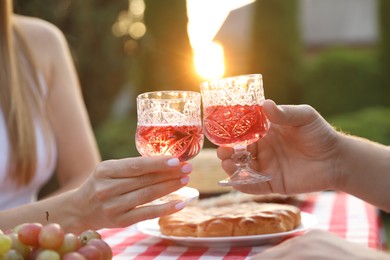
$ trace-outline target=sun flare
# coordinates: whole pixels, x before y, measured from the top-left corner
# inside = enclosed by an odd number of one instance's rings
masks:
[[[214,42],[210,42],[206,46],[202,46],[202,48],[198,48],[194,49],[194,62],[197,73],[202,77],[206,79],[221,78],[224,74],[225,70],[224,61],[224,53],[223,47],[219,44]]]
[[[222,78],[225,72],[224,53],[223,47],[221,44],[214,42],[214,38],[222,26],[231,11],[256,1],[254,0],[187,0],[188,30],[189,39],[194,52],[194,64],[197,72],[203,79],[209,79]]]

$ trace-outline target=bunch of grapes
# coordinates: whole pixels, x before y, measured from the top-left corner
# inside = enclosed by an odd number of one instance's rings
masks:
[[[87,230],[83,232],[78,236],[72,233],[65,233],[61,226],[55,223],[51,223],[44,225],[37,223],[24,223],[7,232],[0,231],[0,260],[28,260],[26,259],[36,260],[108,260],[112,259],[112,251],[110,247],[101,237],[99,233],[93,230]]]

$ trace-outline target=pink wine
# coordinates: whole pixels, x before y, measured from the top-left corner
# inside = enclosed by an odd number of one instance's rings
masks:
[[[238,145],[247,145],[257,141],[259,139],[266,135],[269,127],[268,121],[260,105],[235,105],[233,106],[212,106],[204,108],[204,132],[208,139],[213,143],[219,146],[223,146],[232,147]]]
[[[201,125],[179,125],[175,126],[138,126],[136,132],[136,146],[141,155],[146,156],[167,155],[171,155],[177,157],[182,161],[188,160],[196,156],[200,151],[203,145],[204,138]]]

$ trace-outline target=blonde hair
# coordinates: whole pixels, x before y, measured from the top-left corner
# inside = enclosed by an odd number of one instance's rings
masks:
[[[30,183],[35,174],[37,163],[37,155],[34,123],[34,116],[41,113],[42,109],[39,106],[39,96],[40,94],[39,81],[32,56],[22,34],[13,21],[12,0],[2,0],[0,3],[0,60],[1,64],[0,69],[0,103],[4,116],[6,124],[10,147],[10,159],[8,177],[12,180],[19,186],[24,186]],[[37,86],[36,90],[32,89],[34,85]]]

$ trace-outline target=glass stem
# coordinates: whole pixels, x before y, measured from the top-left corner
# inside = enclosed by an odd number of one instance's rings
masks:
[[[237,146],[239,147],[234,147],[234,154],[232,157],[236,165],[237,169],[237,171],[241,173],[242,174],[246,175],[247,173],[248,172],[244,171],[241,170],[246,169],[251,158],[251,155],[249,151],[248,153],[246,146]]]

